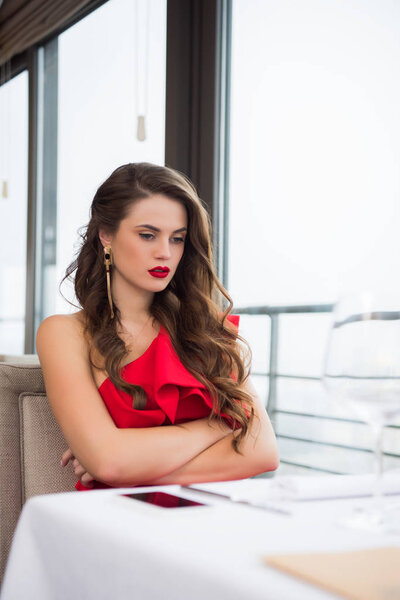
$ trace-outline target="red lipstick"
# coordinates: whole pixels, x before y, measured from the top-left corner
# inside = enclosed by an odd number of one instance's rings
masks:
[[[164,278],[169,274],[170,270],[168,267],[158,266],[148,271],[154,277],[160,278]]]

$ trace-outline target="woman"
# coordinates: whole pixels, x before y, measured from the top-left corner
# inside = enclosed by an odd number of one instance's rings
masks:
[[[233,303],[214,273],[210,237],[211,227],[208,215],[192,184],[184,175],[170,168],[144,163],[133,163],[118,167],[98,189],[92,202],[90,218],[77,259],[68,268],[64,280],[75,271],[75,292],[82,309],[72,315],[54,315],[45,319],[38,329],[36,343],[51,408],[69,446],[61,461],[64,466],[72,459],[79,489],[177,483],[183,485],[194,482],[239,479],[277,468],[279,462],[275,437],[266,412],[248,378],[250,370],[237,339],[247,344],[237,333],[238,316],[228,314]],[[220,310],[221,294],[230,302],[229,310]]]

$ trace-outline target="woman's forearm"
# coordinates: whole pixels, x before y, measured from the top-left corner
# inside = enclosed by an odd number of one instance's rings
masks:
[[[258,396],[252,383],[248,381],[246,385],[248,392],[252,394],[254,400],[255,418],[252,425],[239,445],[240,454],[234,451],[232,444],[233,437],[237,435],[240,430],[233,432],[203,451],[198,455],[174,471],[154,480],[143,480],[142,484],[154,485],[173,484],[187,485],[193,483],[230,480],[250,477],[260,473],[277,469],[279,465],[279,453],[276,438],[266,410]]]
[[[185,464],[174,471],[160,478],[142,482],[142,485],[163,485],[174,484],[187,485],[193,483],[220,481],[248,478],[263,472],[275,470],[279,465],[279,460],[274,437],[271,441],[270,448],[259,449],[254,443],[254,439],[248,436],[242,441],[239,447],[243,455],[236,453],[232,446],[232,439],[235,434],[231,433],[205,450]]]
[[[205,481],[237,479],[249,477],[262,472],[275,470],[279,465],[279,455],[275,435],[267,413],[251,382],[247,380],[245,388],[253,397],[255,413],[253,422],[245,437],[241,440],[239,448],[242,454],[235,452],[232,446],[232,440],[241,430],[232,431],[224,421],[213,420],[210,426],[207,418],[197,420],[177,425],[154,427],[145,429],[118,429],[116,444],[110,444],[110,453],[114,456],[112,469],[100,480],[113,486],[127,486],[175,483],[182,484]]]
[[[165,485],[174,484],[187,485],[191,483],[196,483],[237,479],[249,477],[255,474],[251,468],[248,459],[235,453],[232,447],[232,441],[233,433],[222,439],[217,442],[174,471],[164,476],[148,481],[143,481],[141,485]]]
[[[214,421],[209,425],[208,418],[204,418],[177,425],[153,427],[140,429],[118,429],[113,441],[110,464],[106,473],[102,475],[101,480],[115,487],[137,485],[146,480],[160,478],[177,469],[220,440],[229,435],[232,431],[226,423]]]

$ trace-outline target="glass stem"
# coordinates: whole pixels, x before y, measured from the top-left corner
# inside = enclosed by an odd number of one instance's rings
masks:
[[[373,423],[372,428],[374,443],[374,451],[375,473],[376,477],[373,489],[373,496],[374,504],[378,507],[382,506],[383,498],[383,433],[384,429],[382,424],[378,423],[379,424]]]

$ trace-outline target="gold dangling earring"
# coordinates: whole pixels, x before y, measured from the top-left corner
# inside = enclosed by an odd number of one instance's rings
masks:
[[[114,318],[113,304],[112,299],[111,292],[110,271],[110,267],[113,263],[112,256],[112,251],[111,246],[104,246],[104,263],[106,267],[107,290],[108,298],[109,303],[111,311],[111,318]]]

